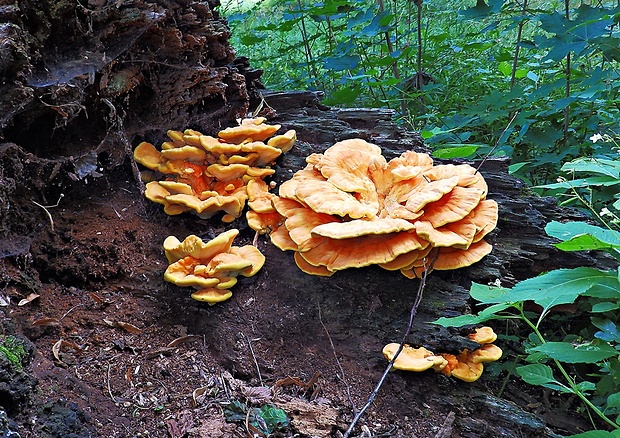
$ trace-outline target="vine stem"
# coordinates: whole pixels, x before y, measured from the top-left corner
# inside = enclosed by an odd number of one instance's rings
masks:
[[[616,429],[620,429],[620,426],[611,420],[582,393],[566,370],[557,359],[552,359],[560,372],[568,384],[571,391],[602,420]],[[525,315],[522,308],[520,308],[521,317],[530,327],[534,332],[543,345],[547,343],[539,329],[537,324],[532,323]]]
[[[378,393],[392,367],[393,364],[401,352],[413,326],[413,322],[423,295],[424,287],[425,289],[427,275],[430,271],[430,269],[425,269],[419,284],[410,313],[409,321],[399,347],[393,357],[389,362],[382,376],[370,395],[368,399],[364,405],[355,416],[345,433],[344,433],[343,438],[349,438],[352,431],[355,426],[365,412],[371,405]]]

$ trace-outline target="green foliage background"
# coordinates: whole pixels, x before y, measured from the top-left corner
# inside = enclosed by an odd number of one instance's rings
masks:
[[[273,0],[251,3],[231,0],[221,8],[233,31],[232,43],[240,55],[249,57],[253,65],[264,70],[264,82],[269,89],[310,89],[324,91],[326,104],[333,105],[387,107],[397,109],[402,123],[421,131],[427,142],[441,149],[437,156],[474,158],[489,153],[512,156],[514,169],[519,176],[535,184],[554,183],[562,163],[583,155],[608,155],[614,153],[609,142],[591,142],[590,137],[597,133],[620,133],[620,31],[620,6],[618,1],[537,1],[479,0],[470,2],[385,0]],[[417,71],[428,74],[421,86],[414,87]]]

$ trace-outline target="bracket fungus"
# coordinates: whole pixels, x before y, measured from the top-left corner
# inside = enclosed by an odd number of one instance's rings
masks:
[[[465,349],[457,355],[446,353],[440,353],[436,354],[423,347],[415,348],[405,344],[391,367],[399,370],[420,372],[431,368],[445,375],[450,376],[466,382],[473,382],[479,379],[484,369],[483,363],[497,361],[502,357],[502,350],[492,343],[497,337],[490,327],[481,327],[468,337],[482,346],[474,350]],[[383,348],[383,355],[390,362],[401,344],[396,343],[390,343]]]
[[[310,274],[328,276],[339,270],[376,264],[388,270],[399,270],[409,278],[420,277],[426,269],[445,270],[468,266],[482,259],[493,248],[483,238],[497,226],[498,208],[495,201],[486,199],[488,190],[483,176],[468,164],[433,165],[432,157],[425,154],[408,151],[388,162],[382,155],[379,147],[360,139],[351,139],[336,143],[322,154],[313,154],[306,158],[307,166],[281,185],[278,196],[271,199],[273,208],[252,213],[251,227],[261,232],[272,229],[271,240],[279,249],[296,251],[295,259],[300,269]],[[260,220],[264,214],[271,214],[268,220]]]
[[[242,119],[240,125],[220,131],[217,138],[204,135],[197,131],[188,129],[183,132],[170,130],[167,134],[171,141],[164,142],[160,151],[148,142],[141,142],[134,151],[134,159],[142,165],[163,175],[163,180],[147,182],[145,196],[153,201],[164,205],[164,210],[167,214],[174,215],[186,212],[194,212],[202,218],[209,218],[221,210],[225,213],[221,220],[229,223],[240,216],[248,198],[247,185],[250,181],[260,180],[273,174],[274,170],[268,167],[284,152],[289,151],[296,141],[296,134],[293,129],[281,135],[273,136],[281,126],[264,124],[266,118]]]
[[[179,286],[194,287],[197,291],[190,296],[195,300],[209,303],[211,305],[229,298],[233,295],[228,289],[236,284],[238,275],[250,277],[256,274],[264,264],[265,258],[261,252],[252,245],[248,245],[240,247],[232,246],[233,241],[240,232],[236,229],[232,229],[221,234],[207,242],[203,242],[198,236],[190,235],[182,242],[172,235],[166,238],[163,245],[169,265],[164,274],[164,279]]]

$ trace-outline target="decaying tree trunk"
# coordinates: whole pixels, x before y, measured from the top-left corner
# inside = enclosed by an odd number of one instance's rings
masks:
[[[167,129],[194,128],[211,135],[257,105],[260,73],[250,69],[246,60],[236,58],[228,42],[229,29],[213,9],[217,1],[196,2],[186,1],[131,2],[98,0],[84,2],[27,0],[0,5],[0,188],[0,262],[15,268],[21,255],[43,259],[47,240],[69,253],[76,244],[56,237],[40,224],[47,224],[46,211],[30,201],[53,205],[71,187],[120,170],[131,174],[130,153],[140,140],[161,144]],[[399,341],[405,328],[417,283],[398,274],[374,267],[339,272],[330,278],[310,277],[297,269],[290,254],[280,251],[263,238],[258,245],[268,258],[266,266],[256,282],[245,284],[248,290],[272,292],[273,314],[286,315],[278,320],[251,316],[254,329],[274,344],[290,335],[308,339],[325,336],[319,323],[310,326],[296,322],[295,315],[316,311],[328,325],[336,346],[345,343],[371,362],[384,343]],[[552,248],[543,228],[551,220],[583,220],[578,213],[557,207],[554,199],[532,196],[522,182],[508,175],[506,159],[489,159],[480,168],[490,188],[489,197],[500,204],[498,229],[488,237],[495,250],[476,266],[454,272],[432,273],[409,340],[438,351],[458,350],[471,345],[464,332],[429,325],[435,318],[471,312],[467,289],[473,280],[482,284],[498,280],[507,285],[557,267],[570,267],[600,263],[590,254],[561,253]],[[429,152],[418,134],[401,130],[392,120],[394,114],[391,110],[329,108],[321,105],[315,92],[265,93],[264,114],[287,129],[296,129],[299,140],[294,148],[279,159],[274,180],[281,183],[302,167],[308,154],[322,152],[338,140],[359,137],[381,146],[388,160],[407,150]],[[435,391],[415,395],[416,403],[439,405],[457,413],[453,428],[462,437],[505,436],[553,436],[542,420],[508,403],[464,386],[443,384]],[[253,376],[254,366],[250,352],[233,339],[218,348],[223,360],[233,361],[239,376]],[[200,315],[201,309],[176,309],[180,323],[191,326],[196,334],[223,331],[226,327]],[[386,384],[385,391],[408,391],[414,386],[411,380],[399,375]],[[354,358],[341,357],[347,375],[355,375]],[[85,271],[92,268],[88,263],[119,263],[96,256],[83,261]],[[300,352],[282,343],[279,361]],[[18,277],[3,273],[1,280],[9,284]],[[392,400],[386,398],[376,406],[387,407]],[[245,228],[241,220],[234,225]]]

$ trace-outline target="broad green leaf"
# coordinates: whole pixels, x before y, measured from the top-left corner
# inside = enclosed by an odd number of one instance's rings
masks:
[[[619,178],[620,178],[620,160],[611,160],[599,158],[579,158],[567,163],[562,166],[561,170],[565,172],[586,172]]]
[[[433,156],[440,159],[464,158],[469,156],[476,152],[479,147],[478,145],[456,145],[453,147],[437,149],[433,151]]]
[[[611,311],[620,308],[620,302],[600,302],[592,306],[591,312],[596,313],[601,313]]]
[[[360,57],[356,55],[344,55],[338,56],[328,57],[324,58],[323,62],[326,69],[330,69],[335,71],[352,70],[356,68],[360,61]]]
[[[360,95],[361,91],[361,86],[357,85],[353,87],[344,86],[333,92],[329,98],[324,99],[323,103],[327,105],[348,104],[354,102],[356,98]]]
[[[611,408],[620,407],[620,392],[616,392],[616,393],[611,394],[607,397],[606,404],[606,408],[609,409]]]
[[[581,295],[588,295],[587,292],[595,286],[602,286],[613,289],[618,287],[618,279],[616,271],[602,271],[592,268],[582,267],[571,269],[559,269],[519,282],[503,298],[512,302],[519,302],[531,300],[547,309],[555,305],[572,303]]]
[[[564,251],[592,250],[609,249],[620,249],[620,233],[616,231],[603,228],[581,222],[572,222],[562,223],[555,221],[551,221],[545,228],[546,233],[550,236],[565,241],[554,246]]]
[[[568,363],[596,363],[612,357],[620,355],[620,352],[605,342],[595,342],[576,345],[566,342],[550,342],[534,347],[528,349],[527,352],[536,352],[543,353],[549,357],[558,361]]]
[[[511,307],[511,304],[494,304],[484,309],[477,315],[462,315],[454,317],[442,317],[432,323],[446,327],[461,327],[467,325],[479,324],[494,319],[499,319],[504,317],[497,315],[497,314]]]
[[[470,289],[470,296],[477,301],[483,304],[502,303],[506,303],[506,300],[504,298],[506,294],[510,292],[511,289],[494,286],[484,285],[473,282]]]
[[[592,324],[601,330],[594,334],[595,337],[604,341],[620,343],[620,332],[618,328],[614,322],[608,319],[593,317],[591,320]]]
[[[593,177],[576,179],[562,182],[543,185],[536,186],[535,188],[558,189],[564,189],[566,190],[574,188],[580,188],[594,186],[605,186],[603,187],[618,185],[620,184],[620,180],[617,178],[609,176],[596,176],[598,177]]]
[[[269,433],[271,433],[281,428],[286,427],[289,423],[289,419],[286,413],[282,408],[278,408],[273,405],[268,404],[261,407],[259,413],[262,418],[265,422]]]
[[[510,175],[517,173],[520,169],[529,164],[530,163],[526,161],[526,162],[517,163],[509,165],[508,169]]]
[[[530,364],[522,366],[516,368],[515,371],[526,383],[533,385],[541,386],[556,390],[563,392],[571,392],[565,385],[563,385],[554,378],[552,369],[548,366],[543,364]]]

